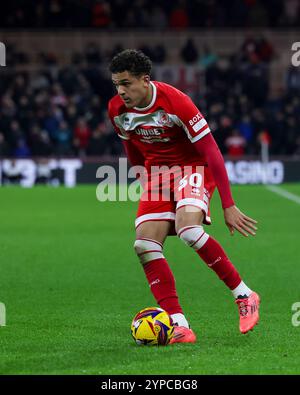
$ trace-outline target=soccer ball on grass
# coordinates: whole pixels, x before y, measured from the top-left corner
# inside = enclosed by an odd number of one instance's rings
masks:
[[[156,307],[148,307],[138,312],[133,319],[131,326],[131,333],[137,345],[167,345],[170,341],[173,336],[174,328],[173,324],[172,319],[166,311],[160,308]]]

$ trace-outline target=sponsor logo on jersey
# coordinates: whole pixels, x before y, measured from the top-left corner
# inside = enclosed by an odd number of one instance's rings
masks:
[[[170,137],[164,137],[160,136],[166,131],[164,129],[160,128],[145,129],[141,128],[138,128],[133,132],[142,137],[140,140],[141,142],[150,143],[150,144],[156,142],[166,142],[170,141]]]
[[[189,125],[192,126],[197,122],[201,120],[203,118],[201,114],[200,113],[200,112],[196,114],[193,118],[189,120]]]
[[[138,128],[134,130],[137,135],[148,136],[159,136],[165,131],[162,129],[157,128],[149,129]]]
[[[196,133],[201,130],[201,131],[207,128],[208,126],[206,121],[203,117],[201,120],[196,123],[193,127],[193,129]]]

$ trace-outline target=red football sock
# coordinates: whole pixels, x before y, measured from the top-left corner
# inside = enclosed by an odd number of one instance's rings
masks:
[[[177,294],[175,286],[175,280],[171,270],[166,260],[167,259],[159,258],[161,259],[156,259],[149,262],[144,265],[143,266],[151,291],[159,306],[170,314],[183,313],[182,309],[179,303]]]
[[[220,244],[215,240],[211,237],[209,237],[205,244],[198,250],[196,252],[202,259],[218,276],[231,290],[237,287],[241,283],[241,278],[239,274],[227,256]]]

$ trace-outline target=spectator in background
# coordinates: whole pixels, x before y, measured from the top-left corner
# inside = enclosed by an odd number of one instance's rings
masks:
[[[65,10],[63,6],[63,2],[58,0],[49,0],[51,1],[47,2],[48,8],[47,7],[49,25],[53,27],[58,27],[63,26],[64,22],[64,16],[65,18],[64,12]]]
[[[119,155],[122,153],[123,147],[122,143],[113,129],[108,115],[108,111],[105,111],[103,120],[99,126],[102,130],[103,134],[105,130],[106,138],[107,154],[112,155]]]
[[[85,152],[88,145],[91,134],[91,131],[87,123],[84,118],[79,118],[74,129],[74,145],[80,156],[81,155],[85,155]]]
[[[111,18],[111,8],[109,2],[104,0],[96,0],[94,6],[93,4],[92,13],[92,26],[95,27],[102,28],[106,28],[110,26],[112,21]]]
[[[46,77],[45,73],[41,70],[37,71],[33,71],[32,75],[29,81],[29,89],[38,91],[39,90],[46,89],[50,86],[50,82],[48,78]]]
[[[155,30],[162,30],[166,29],[168,24],[168,20],[166,14],[160,6],[156,5],[151,13],[150,23],[150,27]]]
[[[134,6],[132,7],[129,6],[130,10],[129,15],[130,15],[129,20],[132,24],[134,20],[135,26],[135,28],[146,28],[150,26],[150,21],[151,19],[149,10],[149,6],[146,4],[147,0],[135,0],[133,3]]]
[[[169,17],[169,27],[176,29],[181,29],[183,30],[189,27],[189,20],[186,6],[186,2],[184,0],[182,0],[178,3],[180,4],[176,4]]]
[[[195,63],[198,59],[198,51],[193,40],[194,39],[189,38],[186,42],[181,51],[181,56],[184,62],[187,63]]]
[[[218,61],[218,57],[217,54],[213,53],[210,48],[206,45],[204,45],[202,54],[200,55],[199,60],[199,65],[201,66],[205,69],[213,65]]]
[[[261,27],[268,26],[269,24],[269,19],[267,11],[264,5],[260,1],[254,0],[247,1],[248,9],[248,25],[255,27]]]
[[[234,158],[238,158],[244,155],[245,153],[246,143],[247,145],[246,139],[241,135],[237,129],[234,129],[231,134],[231,135],[227,137],[225,141],[225,145],[227,149],[227,153],[230,157]]]
[[[241,121],[237,123],[237,128],[240,133],[246,140],[248,144],[250,143],[253,138],[253,127],[251,123],[250,117],[248,115],[244,115],[241,119]]]
[[[251,59],[251,63],[247,64],[247,65],[242,72],[242,79],[243,93],[247,95],[256,107],[262,107],[265,105],[269,92],[269,71],[264,63],[260,63],[257,56],[253,54],[253,58]]]
[[[68,156],[72,155],[72,133],[68,125],[65,121],[63,121],[59,123],[59,128],[52,134],[54,143],[55,143],[56,149],[56,153],[60,156],[64,156],[64,155]]]
[[[295,146],[295,142],[299,133],[299,125],[298,125],[295,117],[291,114],[290,116],[287,116],[286,123],[287,129],[286,127],[285,140],[285,144],[286,152],[294,152]]]
[[[21,128],[19,122],[15,120],[13,120],[10,124],[9,142],[10,142],[13,148],[16,149],[19,144],[20,146],[20,141],[24,139],[24,132]],[[22,146],[22,141],[21,144]]]
[[[70,103],[66,109],[65,116],[67,122],[72,128],[73,129],[75,127],[76,121],[78,117],[78,114],[77,107],[74,103]]]
[[[290,26],[296,26],[296,25],[299,20],[299,18],[300,4],[298,0],[284,0],[283,4],[284,4],[283,10],[284,9],[283,21],[285,25]]]
[[[291,65],[288,70],[285,76],[285,78],[286,86],[287,90],[293,94],[300,94],[300,71],[299,67],[296,67]]]
[[[13,152],[13,156],[16,158],[27,158],[31,156],[31,151],[24,137],[20,137],[22,138],[18,138],[16,142],[16,146]]]
[[[161,64],[165,62],[167,55],[166,51],[165,46],[159,44],[155,46],[152,51],[152,55],[151,59],[156,63]]]
[[[238,50],[236,55],[239,61],[242,62],[249,62],[253,56],[257,56],[257,43],[254,37],[250,34],[248,35],[247,35],[241,46],[240,50],[239,51]]]
[[[88,43],[85,53],[85,58],[88,64],[100,64],[102,61],[102,56],[99,48],[97,44],[93,42],[89,42],[91,43]]]
[[[28,127],[31,122],[33,118],[33,115],[30,101],[27,95],[21,95],[18,101],[18,108],[19,106],[18,113],[18,119],[21,128],[27,131]]]
[[[60,109],[56,108],[56,110],[53,108],[49,108],[51,109],[48,109],[46,114],[43,120],[43,123],[42,127],[46,130],[47,130],[51,138],[54,139],[55,134],[58,128],[59,128],[59,124],[63,117],[63,115]]]
[[[99,123],[95,129],[93,130],[86,150],[86,154],[90,156],[97,156],[102,155],[108,152],[109,148],[108,144],[107,143],[107,132],[106,125],[103,123]]]
[[[297,136],[295,143],[295,146],[294,150],[293,155],[298,158],[300,157],[300,136]]]
[[[4,134],[0,132],[0,158],[7,157],[11,154],[10,153],[9,147],[6,141],[5,140]]]
[[[26,76],[22,73],[20,73],[15,76],[15,78],[12,88],[12,96],[14,100],[17,100],[24,92],[26,88],[27,83],[25,77]]]
[[[9,122],[16,116],[17,108],[17,106],[15,102],[9,94],[5,94],[7,95],[3,95],[1,102],[1,114],[7,122],[6,126],[8,126]]]
[[[275,51],[273,46],[270,41],[268,41],[265,37],[261,37],[257,39],[257,49],[258,55],[261,61],[269,63],[275,56]]]
[[[52,89],[51,102],[54,107],[57,106],[65,107],[67,104],[67,100],[66,96],[63,91],[61,85],[57,83],[55,83],[52,87]]]
[[[272,152],[275,154],[285,154],[285,141],[286,125],[285,116],[283,112],[284,111],[276,111],[273,116],[269,119],[268,124],[268,129],[273,132],[272,133],[273,138],[272,139]],[[253,119],[252,122],[253,124]]]
[[[30,131],[30,138],[32,153],[33,156],[38,157],[49,157],[52,153],[53,155],[53,146],[48,134],[46,130],[41,130],[39,126],[37,125],[33,125]]]
[[[225,107],[219,107],[220,110],[223,110],[218,116],[217,114],[218,121],[217,132],[217,136],[216,140],[218,141],[220,145],[219,146],[222,151],[225,151],[226,147],[225,144],[224,146],[227,137],[231,135],[233,128],[233,121],[230,116],[227,115],[223,112]]]

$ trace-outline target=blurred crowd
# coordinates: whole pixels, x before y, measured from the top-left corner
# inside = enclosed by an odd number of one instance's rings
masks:
[[[248,37],[240,49],[228,59],[218,59],[206,67],[206,91],[200,108],[204,109],[209,123],[222,152],[232,156],[238,157],[245,154],[256,155],[260,153],[262,143],[268,144],[271,154],[278,155],[289,155],[300,156],[300,136],[299,132],[300,116],[300,68],[291,66],[286,71],[282,87],[278,92],[272,92],[270,84],[270,64],[276,56],[275,50],[269,42],[263,38],[255,39]],[[212,59],[211,54],[207,50],[207,59]]]
[[[199,28],[237,27],[241,28],[248,27],[298,27],[300,22],[300,0],[234,0],[230,1],[220,0],[166,0],[162,1],[158,0],[18,0],[12,0],[1,5],[0,26],[4,28],[90,28],[133,29],[137,28],[162,29],[169,28],[174,29]]]
[[[68,157],[78,157],[109,155],[119,155],[122,151],[122,145],[112,128],[107,112],[107,103],[115,93],[107,69],[107,60],[122,47],[113,48],[110,53],[103,53],[96,43],[91,43],[83,53],[74,53],[69,65],[63,67],[53,54],[42,53],[39,57],[39,65],[32,70],[18,71],[13,67],[2,68],[0,82],[0,157],[12,157],[16,158],[61,156]],[[239,50],[227,57],[220,57],[207,47],[199,51],[192,39],[188,39],[180,51],[180,63],[198,66],[203,70],[205,84],[192,97],[207,119],[218,143],[223,153],[237,158],[245,154],[259,155],[262,141],[270,145],[270,153],[281,155],[300,155],[300,140],[298,128],[300,121],[300,68],[292,67],[286,71],[286,79],[284,89],[277,95],[271,95],[269,68],[276,54],[272,44],[262,37],[247,37]],[[153,79],[155,79],[155,68],[165,64],[167,49],[162,45],[157,47],[146,46],[142,48],[154,61]],[[12,46],[7,53],[10,65],[24,63],[27,56]]]

